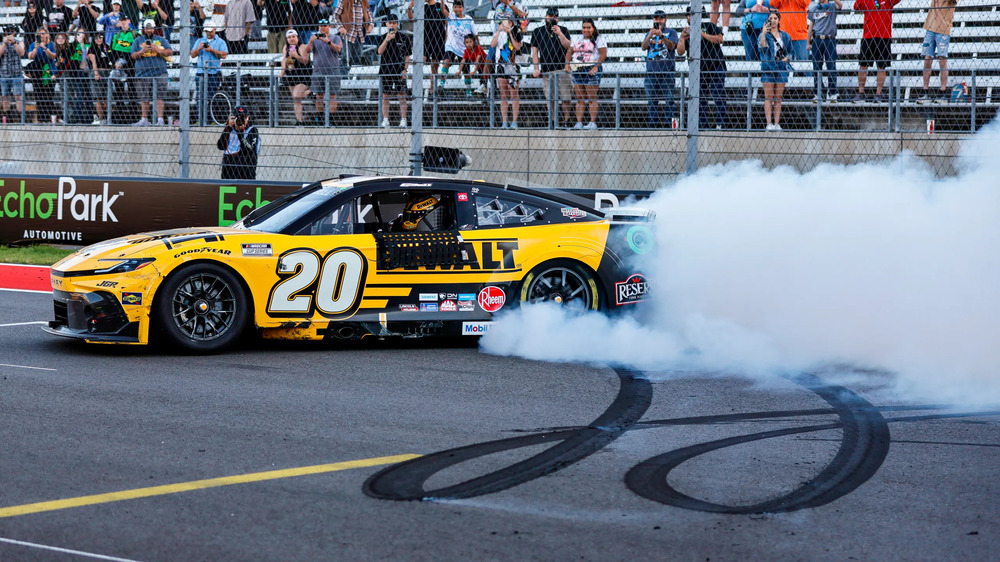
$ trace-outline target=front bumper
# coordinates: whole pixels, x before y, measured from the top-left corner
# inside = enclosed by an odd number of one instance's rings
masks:
[[[53,296],[55,319],[42,329],[50,334],[96,342],[121,343],[140,343],[139,332],[139,322],[130,322],[127,315],[119,302],[113,294],[101,291],[93,292],[70,292],[55,290]]]

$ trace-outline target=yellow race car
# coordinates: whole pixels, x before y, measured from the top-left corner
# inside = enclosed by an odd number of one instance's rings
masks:
[[[189,352],[214,352],[234,343],[248,328],[258,329],[266,339],[356,339],[368,336],[478,335],[487,332],[492,316],[519,303],[549,301],[588,310],[623,310],[647,297],[648,283],[634,258],[652,251],[651,212],[629,208],[604,212],[585,206],[571,194],[460,180],[425,177],[352,177],[316,182],[257,209],[232,226],[163,231],[118,238],[84,248],[51,267],[55,317],[45,329],[50,333],[98,343],[147,344],[153,333]]]

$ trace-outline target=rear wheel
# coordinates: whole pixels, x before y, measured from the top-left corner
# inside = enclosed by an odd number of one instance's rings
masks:
[[[543,264],[532,270],[521,284],[520,303],[532,303],[551,302],[568,308],[580,310],[599,310],[601,301],[599,288],[592,273],[584,267],[576,263],[568,261],[558,261]]]
[[[223,267],[209,263],[200,263],[185,267],[171,275],[159,289],[156,304],[157,317],[160,328],[168,341],[192,352],[207,353],[218,351],[234,343],[245,329],[249,316],[249,306],[245,291],[236,276]]]

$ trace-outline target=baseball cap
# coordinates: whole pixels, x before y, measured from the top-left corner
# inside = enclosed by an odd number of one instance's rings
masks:
[[[119,21],[121,21],[130,20],[130,16],[128,14],[122,13],[119,17]]]
[[[121,5],[121,1],[119,0],[112,0],[111,4],[113,5],[116,4]]]
[[[248,117],[249,113],[248,109],[244,105],[239,105],[234,108],[231,113],[231,116],[238,117]]]
[[[211,31],[216,32],[218,31],[218,27],[214,24],[209,23],[203,26],[204,31]]]
[[[554,7],[551,7],[547,8],[546,13],[547,16],[554,16],[558,17],[559,16],[559,12],[558,8],[553,6]]]
[[[318,21],[318,25],[330,25],[330,23],[328,19],[321,19]]]
[[[286,37],[294,36],[298,36],[298,34],[296,30],[294,29],[288,29],[286,32]]]
[[[659,9],[655,11],[654,12],[652,16],[653,18],[660,17],[666,17],[666,14],[664,10],[659,10]]]
[[[388,22],[393,21],[398,21],[398,16],[394,13],[389,13],[386,17],[386,21]]]
[[[155,28],[156,25],[154,20],[150,19],[146,19],[143,23],[143,28]]]

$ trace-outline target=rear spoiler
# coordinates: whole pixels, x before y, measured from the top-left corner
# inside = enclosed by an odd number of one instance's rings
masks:
[[[650,223],[655,221],[656,214],[653,210],[634,207],[615,207],[606,210],[604,214],[610,222],[618,224],[631,224]]]

